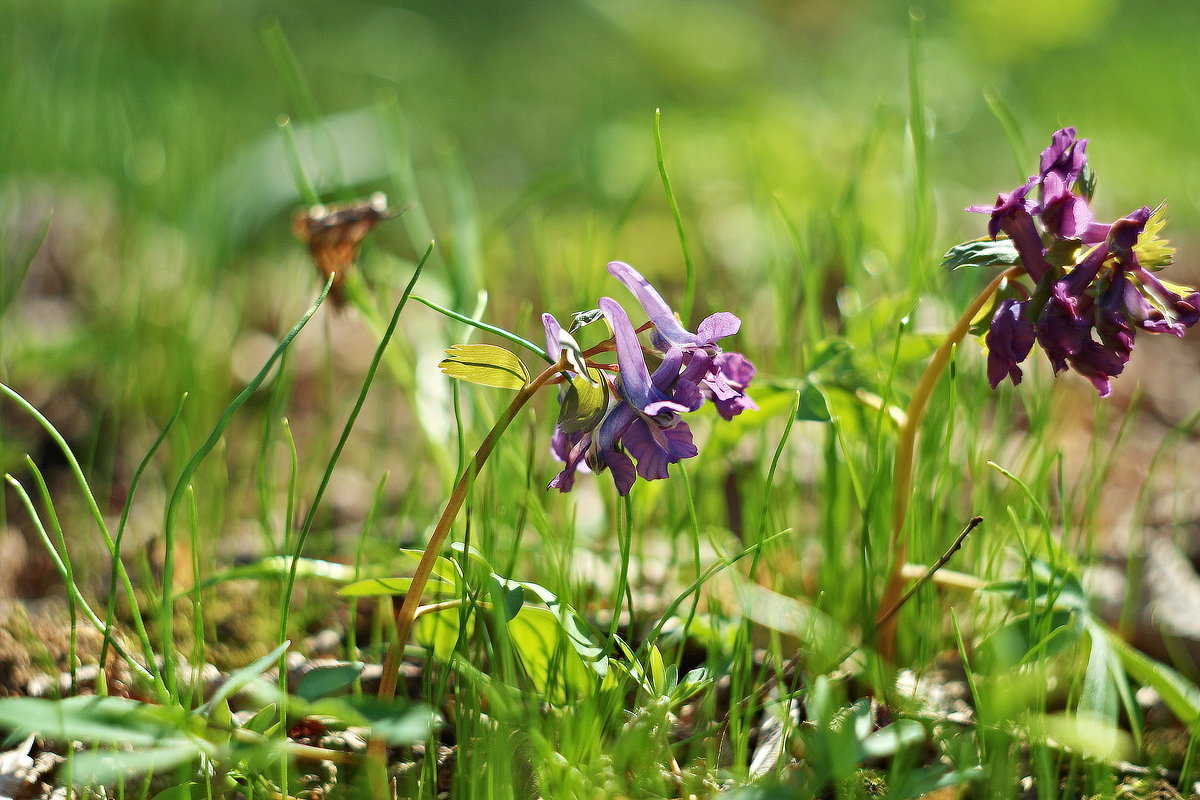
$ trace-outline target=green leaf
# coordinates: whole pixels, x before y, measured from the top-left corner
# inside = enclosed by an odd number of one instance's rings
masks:
[[[308,710],[316,715],[330,716],[352,725],[364,725],[372,728],[372,733],[386,740],[393,746],[405,746],[424,741],[441,722],[439,715],[427,705],[399,699],[388,702],[382,702],[372,696],[331,698],[317,702]]]
[[[141,773],[158,771],[175,767],[196,759],[202,753],[198,741],[177,739],[159,743],[152,747],[140,747],[134,750],[102,751],[90,751],[75,755],[72,765],[72,778],[77,785],[91,785],[112,784],[119,778]]]
[[[460,636],[460,611],[456,607],[436,613],[425,613],[417,619],[414,628],[414,639],[421,645],[431,650],[436,658],[444,661],[450,659],[454,652]],[[474,629],[474,615],[467,615],[467,635]]]
[[[800,400],[796,420],[803,421],[829,422],[832,418],[825,396],[820,387],[810,382],[800,391]]]
[[[807,371],[812,372],[818,371],[823,367],[837,360],[853,350],[851,343],[842,337],[833,337],[821,341],[818,345],[815,352],[807,365]]]
[[[1056,713],[1035,715],[1028,720],[1029,734],[1036,740],[1046,740],[1081,755],[1104,762],[1121,761],[1134,757],[1134,747],[1129,733],[1116,727],[1108,722],[1085,713],[1076,714]]]
[[[1115,651],[1128,674],[1144,685],[1152,687],[1184,726],[1193,731],[1200,729],[1200,688],[1170,667],[1150,658],[1134,648],[1111,631],[1103,631],[1110,647]]]
[[[375,578],[354,582],[342,588],[338,593],[341,597],[359,597],[397,595],[402,595],[408,592],[412,582],[412,577],[395,577],[391,578]],[[426,593],[436,595],[440,592],[453,593],[454,585],[436,576],[430,576]]]
[[[165,789],[154,796],[151,800],[191,800],[195,797],[203,796],[204,792],[202,788],[196,782],[188,782]]]
[[[566,636],[556,615],[547,608],[527,604],[508,624],[508,632],[526,674],[535,690],[552,702],[564,702],[571,697],[588,696],[594,693],[599,681],[597,675],[584,661]]]
[[[244,729],[252,731],[261,735],[266,735],[269,730],[278,722],[278,706],[274,703],[268,703],[242,725]]]
[[[607,409],[609,397],[609,386],[606,380],[591,381],[582,375],[575,375],[567,385],[562,395],[558,422],[564,433],[568,434],[592,430],[599,424]]]
[[[880,758],[892,756],[907,748],[925,741],[927,736],[924,726],[920,722],[910,719],[899,719],[891,724],[867,735],[862,741],[862,748],[868,756]]]
[[[988,635],[979,645],[981,668],[986,667],[991,671],[1002,672],[1018,665],[1042,660],[1062,652],[1079,641],[1084,629],[1077,614],[1067,609],[1056,609],[1047,614],[1024,614],[1008,622]]]
[[[362,672],[364,666],[363,662],[352,662],[346,664],[318,667],[312,669],[303,675],[296,689],[296,694],[304,700],[311,702],[337,693],[353,684]]]
[[[988,585],[985,590],[1009,595],[1017,599],[1025,600],[1039,607],[1049,607],[1077,611],[1085,615],[1090,614],[1088,600],[1079,578],[1068,568],[1052,564],[1041,559],[1033,558],[1029,562],[1029,579],[1024,579],[996,582]]]
[[[268,669],[275,665],[290,645],[290,641],[285,641],[269,653],[231,674],[224,684],[219,687],[210,700],[198,709],[196,713],[202,716],[206,716],[219,703],[235,694],[258,677]]]
[[[977,766],[958,771],[951,771],[945,767],[937,766],[911,770],[901,770],[899,775],[890,780],[888,796],[896,798],[919,798],[933,793],[939,789],[955,786],[962,783],[978,781],[983,775],[983,768]],[[954,795],[961,796],[962,792]]]
[[[399,576],[395,577],[373,578],[353,582],[339,590],[339,596],[376,596],[405,594],[411,585],[412,576]],[[462,579],[458,565],[454,560],[440,556],[435,559],[430,578],[431,591],[458,596]],[[398,556],[412,562],[412,570],[416,569],[423,557],[424,551],[416,549],[401,549]]]
[[[546,588],[534,583],[509,581],[507,585],[519,585],[542,602],[551,613],[565,635],[568,642],[583,662],[588,665],[597,674],[602,676],[607,671],[607,659],[602,648],[584,631],[589,627],[587,622],[569,605],[563,602]]]
[[[35,698],[0,698],[0,727],[24,734],[36,733],[43,738],[64,742],[75,741],[103,744],[118,744],[149,748],[165,739],[178,738],[181,731],[187,729],[187,721],[178,710],[154,706],[130,699],[117,697],[78,696],[59,700],[50,700]]]
[[[1079,700],[1078,711],[1088,717],[1099,721],[1110,727],[1115,727],[1118,722],[1118,699],[1114,680],[1119,678],[1111,669],[1114,657],[1105,637],[1092,629],[1090,639],[1090,649],[1081,696]]]
[[[439,368],[450,377],[481,385],[509,389],[520,389],[528,383],[529,375],[524,365],[516,355],[502,347],[485,344],[457,344],[446,350],[448,358],[439,363]]]
[[[202,590],[231,580],[285,579],[290,575],[292,556],[270,556],[253,563],[231,568],[207,579],[199,585]],[[353,566],[324,560],[302,557],[297,560],[296,574],[297,578],[316,577],[340,582],[355,580],[355,570]],[[197,590],[190,588],[179,593],[176,598],[182,598],[192,594]]]
[[[495,575],[491,576],[492,584],[491,588],[494,601],[503,609],[505,622],[510,620],[518,614],[524,603],[525,597],[525,589],[520,586],[505,585]]]
[[[1020,262],[1020,257],[1014,244],[1008,238],[996,239],[985,238],[961,243],[951,248],[943,257],[942,268],[953,270],[964,267],[1012,266]]]
[[[440,556],[435,559],[431,575],[442,579],[447,582],[459,585],[462,579],[462,574],[458,563],[453,559]],[[399,555],[412,561],[414,572],[424,556],[424,550],[418,549],[400,549]]]

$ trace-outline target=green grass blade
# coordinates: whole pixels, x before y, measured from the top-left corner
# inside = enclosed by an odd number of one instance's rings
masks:
[[[114,543],[110,581],[110,586],[105,619],[104,635],[99,658],[100,669],[103,673],[107,660],[107,652],[112,642],[112,628],[115,619],[116,601],[116,588],[118,584],[118,563],[132,505],[142,478],[152,458],[166,439],[170,431],[181,415],[188,396],[185,392],[181,397],[171,415],[148,450],[142,458],[131,477],[128,490],[121,514]]]
[[[468,325],[498,336],[523,347],[533,352],[548,363],[554,363],[544,349],[530,341],[508,331],[454,311],[438,304],[421,296],[414,295],[410,298],[450,318]]]
[[[169,699],[155,663],[153,648],[143,622],[138,601],[128,574],[119,558],[115,543],[76,456],[62,435],[40,411],[14,390],[0,382],[0,393],[18,405],[38,423],[64,455],[70,472],[79,488],[89,512],[101,533],[108,551],[119,574],[123,590],[129,603],[135,627],[148,668],[153,675],[156,688],[163,696],[164,701]]]
[[[324,302],[332,284],[330,278],[315,301],[279,343],[260,370],[226,408],[206,439],[193,454],[182,471],[171,494],[164,517],[163,535],[165,549],[162,576],[163,586],[159,611],[159,622],[164,650],[173,652],[174,525],[179,506],[196,471],[220,440],[236,412],[260,387],[289,346]],[[172,652],[165,652],[164,657],[164,681],[168,687],[173,687],[174,670]]]
[[[18,495],[43,543],[51,560],[59,574],[63,579],[67,590],[74,602],[98,631],[104,632],[110,627],[97,616],[81,593],[74,581],[68,579],[70,572],[53,543],[32,501],[24,487],[12,475],[6,475],[5,479]],[[141,665],[114,640],[111,646],[126,662],[132,671],[145,678],[155,680],[155,675]]]
[[[418,262],[411,278],[394,310],[388,326],[381,337],[365,377],[356,402],[345,424],[301,526],[292,553],[292,564],[285,586],[280,617],[280,640],[286,637],[290,603],[294,588],[299,561],[303,554],[306,541],[315,522],[317,512],[341,454],[344,449],[363,406],[387,347],[396,329],[402,312],[434,248],[431,242]]]
[[[661,109],[656,109],[654,117],[654,135],[658,170],[679,238],[685,267],[685,297],[681,307],[680,314],[685,326],[690,318],[694,303],[696,287],[695,268],[681,214],[666,167],[661,129]]]

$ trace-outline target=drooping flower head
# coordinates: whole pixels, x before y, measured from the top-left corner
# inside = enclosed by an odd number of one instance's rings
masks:
[[[1053,133],[1051,145],[1041,153],[1039,173],[1009,193],[1001,193],[993,206],[972,206],[969,211],[989,214],[988,234],[994,241],[1002,232],[1011,242],[1016,262],[1034,285],[1031,289],[1014,280],[1009,296],[999,300],[985,339],[988,350],[988,379],[993,389],[1006,378],[1019,385],[1023,373],[1019,366],[1038,343],[1057,374],[1070,368],[1089,379],[1102,397],[1111,393],[1111,379],[1122,372],[1132,352],[1137,331],[1181,335],[1200,319],[1200,292],[1160,280],[1154,273],[1171,262],[1171,249],[1156,235],[1163,223],[1162,208],[1153,211],[1145,206],[1110,224],[1098,223],[1091,209],[1085,139],[1077,139],[1075,129],[1068,127]],[[1030,198],[1036,188],[1038,200]]]
[[[638,299],[653,326],[652,349],[644,348],[625,309],[613,298],[600,298],[598,310],[612,332],[611,347],[598,346],[595,351],[616,350],[615,370],[591,364],[551,314],[543,315],[548,353],[573,352],[576,370],[564,376],[560,417],[552,442],[552,452],[565,466],[549,485],[566,493],[573,487],[577,471],[612,472],[619,494],[626,495],[639,475],[646,480],[667,478],[669,465],[698,454],[690,428],[682,415],[697,411],[710,399],[725,419],[757,406],[744,392],[756,372],[752,364],[740,354],[723,352],[716,341],[737,332],[741,324],[737,317],[724,311],[704,319],[695,334],[686,330],[657,291],[635,269],[621,262],[610,263],[609,269]],[[652,373],[646,362],[647,351],[660,359]]]

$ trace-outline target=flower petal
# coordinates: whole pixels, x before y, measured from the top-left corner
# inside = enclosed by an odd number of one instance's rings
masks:
[[[987,370],[989,383],[994,390],[1007,376],[1015,386],[1020,384],[1023,372],[1018,365],[1027,357],[1035,341],[1035,334],[1033,322],[1025,318],[1028,302],[1020,302],[1010,298],[1000,302],[985,339],[988,350]]]
[[[640,342],[627,314],[621,305],[611,298],[603,297],[599,299],[599,305],[609,323],[613,334],[623,396],[636,407],[643,408],[649,403],[662,398],[652,396],[653,385],[641,349]]]
[[[662,429],[640,418],[626,431],[621,443],[637,461],[637,473],[647,480],[668,478],[668,465],[697,455],[698,451],[694,444],[690,429],[686,423],[680,423],[672,428]]]
[[[560,339],[562,328],[553,315],[549,313],[543,313],[542,318],[545,331],[546,350],[547,354],[552,360],[556,360],[561,350]]]
[[[602,454],[604,465],[610,469],[619,495],[623,496],[628,495],[636,479],[637,473],[633,462],[628,455],[615,449]]]
[[[740,328],[740,319],[732,313],[726,312],[718,312],[707,317],[700,322],[697,331],[697,339],[706,344],[713,344],[720,339],[737,333]]]
[[[645,279],[640,273],[631,266],[623,262],[613,261],[607,265],[607,270],[632,292],[642,306],[649,319],[654,325],[658,334],[668,345],[681,348],[697,345],[697,337],[685,329],[672,310],[658,292]]]

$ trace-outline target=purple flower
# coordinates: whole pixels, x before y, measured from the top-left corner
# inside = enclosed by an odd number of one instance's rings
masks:
[[[1025,315],[1029,301],[1019,302],[1013,299],[1006,299],[1000,303],[987,335],[988,359],[987,366],[989,383],[993,389],[1008,376],[1015,386],[1021,382],[1023,372],[1018,365],[1027,357],[1035,341],[1034,325]]]
[[[1006,194],[1000,193],[993,207],[971,206],[966,210],[976,213],[990,213],[988,232],[991,239],[996,239],[1001,231],[1007,234],[1016,247],[1027,272],[1036,282],[1051,268],[1046,260],[1043,242],[1035,224],[1033,214],[1039,206],[1027,197],[1033,187],[1038,184],[1039,180],[1035,175],[1024,185]]]
[[[999,304],[987,334],[989,381],[994,388],[1007,377],[1017,385],[1023,376],[1019,366],[1037,342],[1045,352],[1055,373],[1071,369],[1088,378],[1103,397],[1111,392],[1111,378],[1120,374],[1131,356],[1137,330],[1182,336],[1185,330],[1200,321],[1200,293],[1188,289],[1183,294],[1162,281],[1140,261],[1140,254],[1152,253],[1152,267],[1169,263],[1163,244],[1145,234],[1154,212],[1146,206],[1110,224],[1097,223],[1087,198],[1076,192],[1076,185],[1085,168],[1087,140],[1077,139],[1074,128],[1064,128],[1053,135],[1051,145],[1041,153],[1039,173],[1008,194],[1000,194],[992,207],[972,207],[967,210],[992,214],[987,229],[994,239],[1001,230],[1012,240],[1024,271],[1035,285],[1033,290],[1022,289],[1029,300],[1006,299]],[[1033,187],[1039,188],[1040,203],[1028,199]]]
[[[689,370],[698,360],[705,368],[694,377],[705,397],[713,401],[722,417],[729,420],[746,409],[754,410],[758,407],[745,392],[756,371],[752,363],[739,353],[723,353],[717,344],[719,340],[736,333],[740,328],[740,320],[729,312],[717,312],[701,321],[695,334],[686,330],[673,311],[661,296],[635,268],[623,262],[613,261],[607,265],[608,271],[635,295],[654,327],[652,342],[659,351],[666,353],[674,348],[683,352]]]
[[[612,331],[612,347],[616,353],[615,376],[586,363],[585,355],[551,314],[542,315],[549,353],[567,352],[575,369],[567,371],[560,401],[565,407],[551,442],[551,451],[565,465],[549,486],[564,492],[572,490],[578,471],[611,471],[619,494],[627,495],[639,475],[647,481],[669,477],[668,466],[698,454],[690,428],[681,415],[696,411],[709,399],[727,420],[746,409],[756,407],[744,391],[756,370],[742,354],[722,352],[716,341],[736,332],[741,322],[731,313],[717,313],[703,320],[695,334],[685,330],[658,293],[633,268],[615,261],[609,269],[636,294],[654,325],[653,343],[662,358],[651,374],[638,335],[623,306],[607,296],[599,300],[600,311]],[[600,381],[606,402],[598,405],[593,396],[591,409],[580,416],[578,393],[583,390],[583,380]],[[570,392],[576,392],[570,415],[566,411]]]

